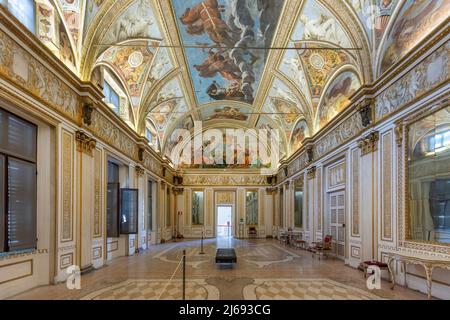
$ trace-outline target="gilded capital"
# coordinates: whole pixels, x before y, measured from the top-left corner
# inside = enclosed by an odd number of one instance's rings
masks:
[[[76,142],[77,146],[77,151],[88,154],[88,155],[92,156],[93,154],[93,150],[96,146],[96,140],[88,136],[85,132],[81,131],[77,131],[75,137]]]
[[[372,132],[367,136],[362,139],[358,142],[358,146],[361,150],[361,156],[363,156],[376,151],[378,150],[379,132]]]

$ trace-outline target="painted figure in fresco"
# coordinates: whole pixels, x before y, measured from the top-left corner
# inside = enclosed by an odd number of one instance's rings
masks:
[[[382,61],[382,71],[386,70],[400,58],[405,53],[413,47],[421,39],[421,35],[426,34],[430,31],[431,27],[443,21],[445,17],[447,17],[450,6],[450,2],[445,0],[415,0],[409,6],[400,19],[395,24],[390,37],[391,40]]]
[[[230,47],[234,46],[235,41],[230,37],[231,30],[222,18],[222,14],[225,10],[224,6],[219,6],[218,1],[216,0],[207,0],[190,9],[188,7],[180,19],[183,24],[187,26],[187,32],[191,35],[200,35],[206,32],[212,41],[219,45],[225,44],[223,45]]]
[[[332,17],[328,17],[322,14],[318,19],[313,20],[308,17],[304,15],[301,15],[300,20],[304,25],[304,38],[307,39],[318,40],[331,41],[341,44],[337,30],[336,21]]]
[[[206,78],[212,78],[218,73],[220,73],[222,77],[232,82],[238,82],[241,80],[240,75],[240,70],[229,57],[226,57],[219,51],[216,52],[212,50],[209,50],[207,59],[203,63],[202,65],[194,65],[194,68],[198,71],[200,76]]]

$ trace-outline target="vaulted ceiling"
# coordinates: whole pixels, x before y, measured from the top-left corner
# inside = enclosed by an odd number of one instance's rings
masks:
[[[441,0],[203,0],[37,0],[37,35],[51,47],[56,42],[54,50],[83,80],[91,80],[101,84],[105,71],[116,80],[127,99],[127,108],[121,114],[125,121],[143,136],[147,126],[157,138],[159,151],[168,156],[177,139],[172,133],[177,127],[192,130],[194,121],[203,121],[203,128],[275,128],[280,130],[283,142],[283,154],[288,156],[300,148],[304,139],[316,133],[349,105],[351,96],[363,85],[371,83],[449,16],[450,1]],[[54,41],[45,27],[51,6],[60,19],[55,19],[60,34],[58,41]],[[8,0],[0,0],[1,4],[7,5]]]

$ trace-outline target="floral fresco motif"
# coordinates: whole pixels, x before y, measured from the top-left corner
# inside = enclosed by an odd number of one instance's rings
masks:
[[[79,44],[78,43],[80,37],[81,19],[80,17],[81,13],[81,7],[80,0],[59,0],[61,5],[65,21],[68,29],[72,37],[75,44]]]
[[[384,45],[384,55],[381,64],[380,72],[383,73],[405,55],[436,27],[448,18],[450,10],[450,1],[446,0],[408,0],[404,5],[397,19],[394,24]]]
[[[340,112],[344,110],[350,103],[350,97],[360,88],[361,84],[359,78],[355,73],[348,71],[341,73],[337,78],[336,77],[326,91],[323,99],[319,108],[319,127],[321,128],[324,126]]]
[[[307,122],[304,120],[299,120],[296,125],[292,133],[291,140],[291,152],[294,152],[300,148],[305,138],[309,137],[309,131]]]
[[[300,48],[297,52],[302,62],[306,69],[306,73],[312,97],[320,97],[324,88],[330,77],[338,68],[352,61],[348,54],[344,51],[326,50],[319,49],[315,50],[301,50],[302,45],[299,43]]]
[[[57,37],[55,28],[56,24],[55,15],[55,11],[53,7],[49,4],[41,3],[36,3],[37,9],[37,34],[39,38],[43,43],[57,45]]]
[[[260,50],[248,49],[244,47],[270,47],[283,5],[284,0],[262,0],[258,1],[250,0],[231,1],[219,0],[172,0],[176,14],[183,44],[190,47],[184,49],[188,60],[193,82],[197,95],[198,103],[203,104],[216,100],[232,100],[253,103],[255,92],[263,70],[268,50]],[[193,46],[208,46],[210,49],[201,49]]]
[[[227,106],[222,106],[220,107],[211,107],[205,108],[201,110],[202,119],[205,121],[212,120],[227,120],[246,121],[249,119],[249,115],[251,112],[250,108],[237,107]]]
[[[139,102],[149,69],[154,56],[152,45],[146,42],[131,42],[127,46],[113,47],[109,49],[99,57],[98,63],[105,63],[111,66],[117,73],[128,88],[128,92],[132,100],[133,105],[137,105]]]

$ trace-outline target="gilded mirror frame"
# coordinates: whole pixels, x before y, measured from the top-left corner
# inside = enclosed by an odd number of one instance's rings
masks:
[[[444,101],[444,103],[440,103],[433,105],[422,106],[421,108],[396,122],[395,133],[397,145],[398,159],[398,175],[397,180],[399,188],[398,209],[398,246],[405,249],[427,251],[446,255],[450,254],[450,243],[446,243],[412,239],[411,232],[411,212],[410,205],[409,168],[409,164],[408,160],[409,130],[412,125],[435,113],[448,107],[450,107],[450,103]]]

